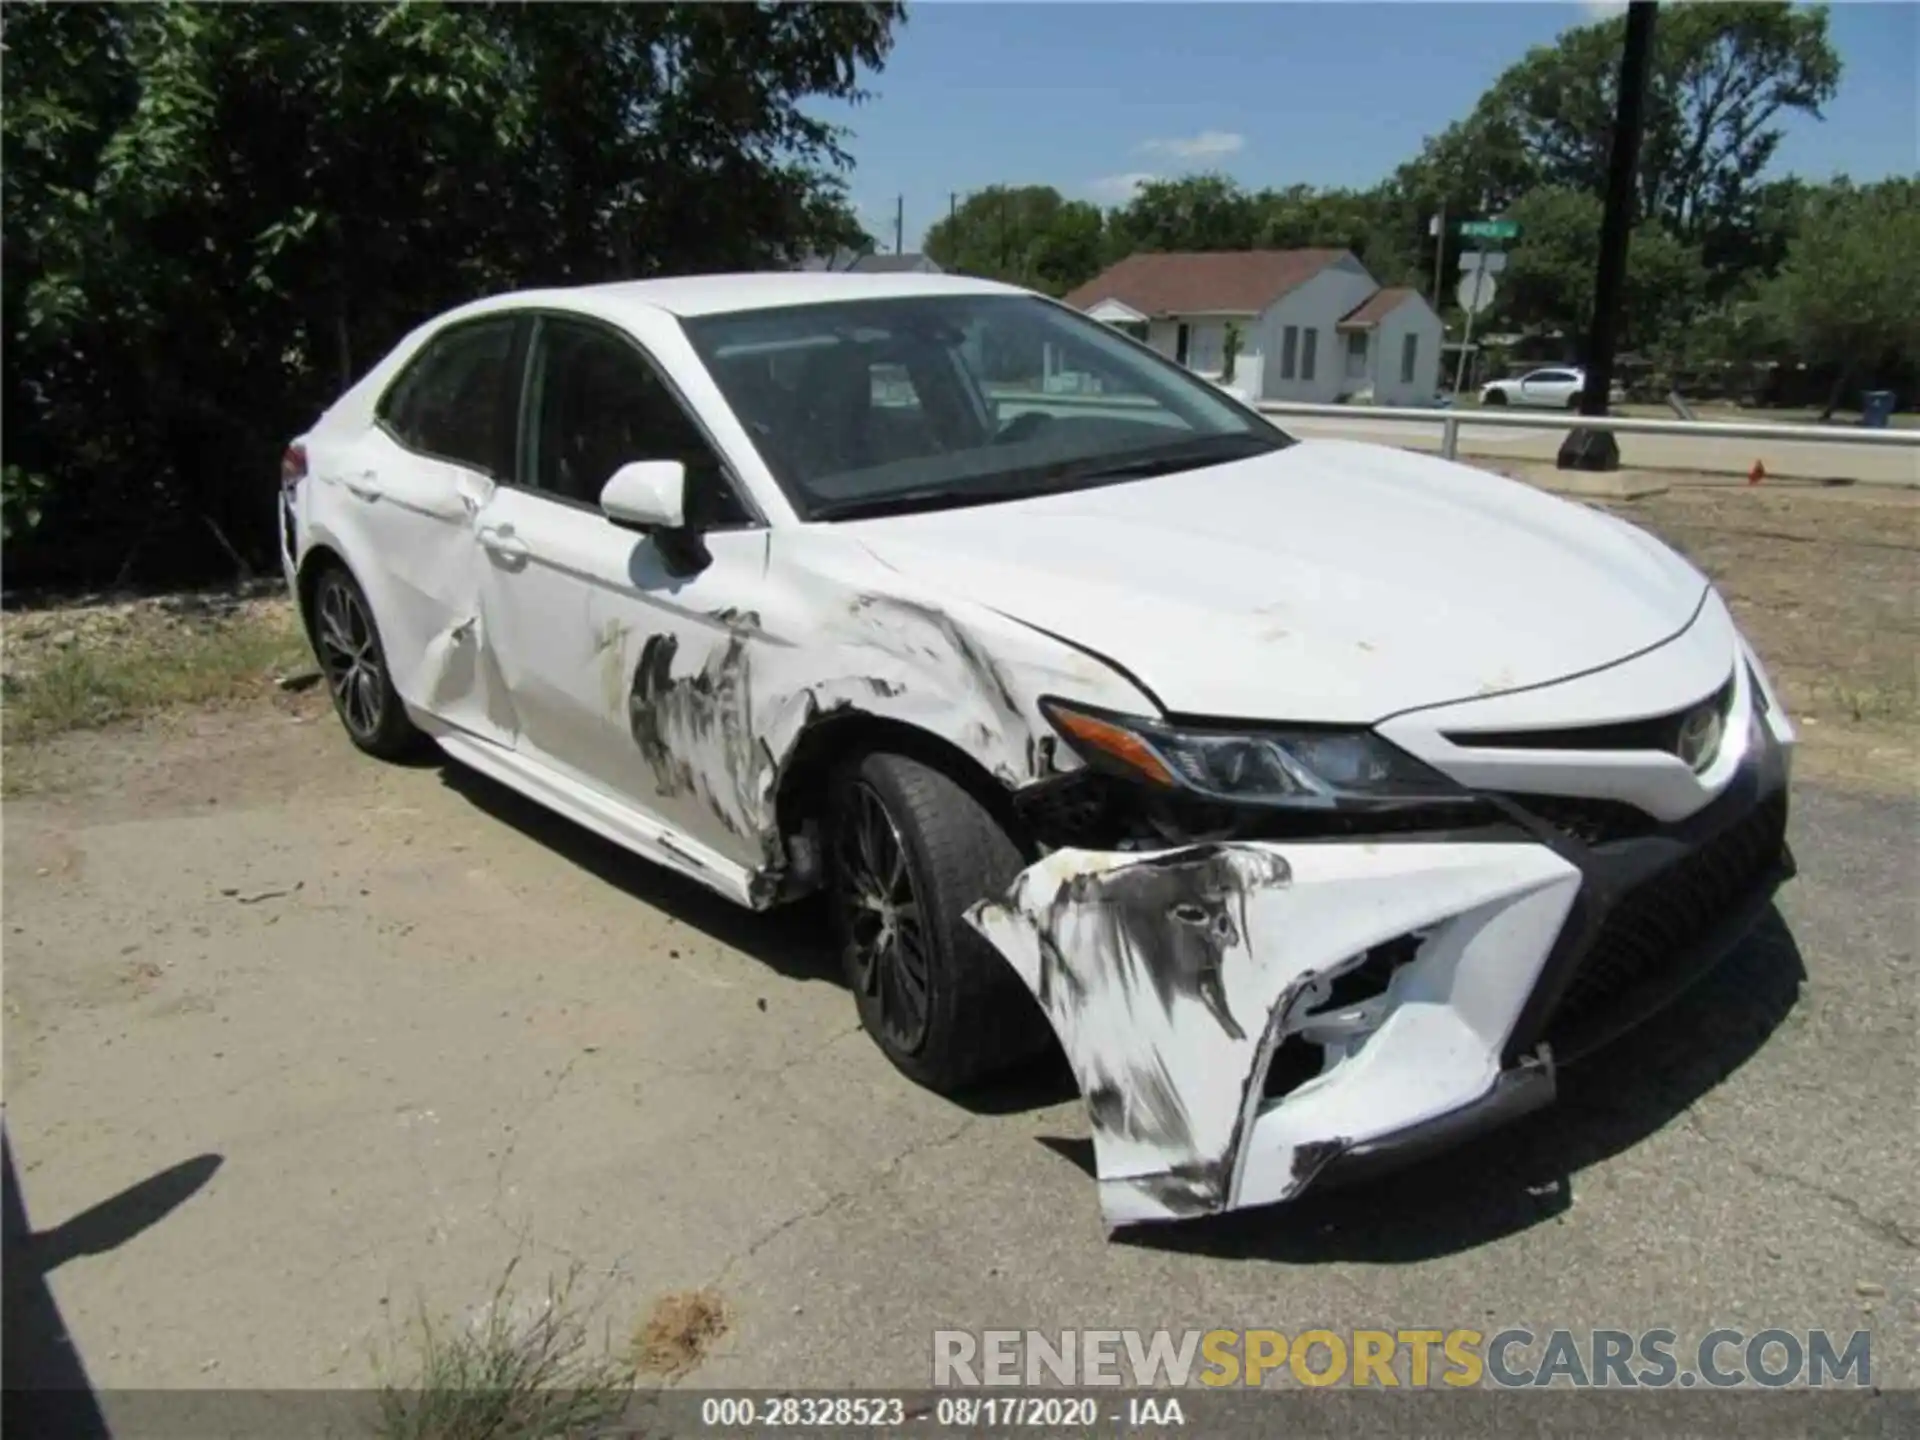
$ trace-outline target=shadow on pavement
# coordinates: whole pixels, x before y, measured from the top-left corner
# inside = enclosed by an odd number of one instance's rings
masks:
[[[47,1231],[32,1232],[18,1182],[9,1137],[0,1126],[0,1190],[4,1190],[4,1354],[0,1361],[5,1386],[2,1430],[19,1436],[104,1437],[109,1434],[84,1366],[48,1285],[47,1274],[69,1259],[109,1252],[157,1223],[205,1185],[222,1163],[220,1155],[200,1155],[153,1175]]]
[[[1570,1208],[1573,1175],[1656,1134],[1756,1052],[1796,1003],[1805,971],[1796,942],[1776,909],[1720,966],[1646,1024],[1560,1074],[1558,1103],[1478,1141],[1378,1179],[1312,1192],[1296,1202],[1193,1222],[1132,1228],[1115,1236],[1121,1244],[1234,1258],[1267,1258],[1302,1264],[1336,1261],[1413,1262],[1474,1248],[1552,1219]],[[514,827],[610,885],[704,934],[755,957],[783,976],[843,985],[823,903],[810,900],[770,913],[752,913],[678,875],[647,862],[458,763],[444,763],[442,782],[490,816]],[[1078,1089],[1057,1047],[1036,1062],[953,1102],[974,1114],[1001,1115],[1043,1108],[1076,1098]],[[1084,1137],[1043,1136],[1040,1143],[1090,1176],[1095,1172],[1091,1142]]]
[[[1228,1258],[1263,1258],[1298,1264],[1352,1261],[1399,1263],[1422,1261],[1478,1247],[1561,1216],[1571,1205],[1574,1174],[1633,1147],[1667,1126],[1754,1055],[1796,1004],[1806,972],[1796,941],[1776,909],[1725,961],[1658,1016],[1561,1073],[1557,1103],[1481,1139],[1391,1175],[1305,1195],[1296,1202],[1181,1224],[1137,1227],[1116,1234],[1118,1243]],[[1049,1139],[1044,1143],[1091,1172],[1091,1145]]]
[[[748,953],[785,978],[845,983],[831,939],[826,908],[811,898],[773,912],[752,912],[693,881],[643,859],[491,779],[442,756],[440,769],[443,784],[487,815],[514,828],[614,888],[721,943]]]

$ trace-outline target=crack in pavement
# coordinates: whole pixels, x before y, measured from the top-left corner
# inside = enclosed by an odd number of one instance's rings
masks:
[[[528,1123],[543,1109],[554,1101],[560,1090],[579,1062],[580,1057],[576,1055],[564,1064],[545,1094],[531,1105],[516,1123],[508,1127],[509,1140],[503,1149],[496,1167],[494,1193],[488,1205],[489,1210],[497,1206],[504,1194],[506,1171],[516,1151],[521,1134]]]
[[[871,1185],[897,1174],[900,1166],[913,1157],[936,1150],[957,1141],[980,1121],[981,1116],[969,1114],[950,1131],[906,1146],[882,1162],[866,1175],[867,1184],[844,1189],[830,1194],[819,1202],[783,1220],[727,1259],[712,1283],[712,1288],[722,1292],[738,1266],[751,1260],[784,1234],[802,1224],[826,1215],[846,1202],[867,1193]]]
[[[1854,1222],[1856,1228],[1898,1249],[1920,1250],[1920,1240],[1896,1221],[1868,1213],[1858,1200],[1847,1194],[1745,1155],[1726,1139],[1709,1131],[1694,1110],[1688,1110],[1688,1128],[1710,1144],[1725,1151],[1735,1162],[1760,1179],[1784,1182],[1806,1193],[1825,1200],[1837,1207]]]

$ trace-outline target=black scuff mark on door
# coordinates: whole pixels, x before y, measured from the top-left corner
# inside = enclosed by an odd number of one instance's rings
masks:
[[[713,649],[700,669],[676,677],[673,672],[679,652],[679,637],[671,633],[654,633],[644,642],[628,696],[628,726],[661,798],[694,795],[729,834],[744,838],[758,829],[743,808],[758,793],[766,764],[766,746],[752,732],[752,693],[745,634],[735,631]]]

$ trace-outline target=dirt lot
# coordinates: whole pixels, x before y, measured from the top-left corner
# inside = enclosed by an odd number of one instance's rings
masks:
[[[1801,732],[1803,775],[1844,786],[1910,794],[1920,782],[1920,698],[1916,686],[1920,663],[1920,495],[1910,492],[1678,484],[1663,494],[1632,502],[1610,503],[1609,507],[1663,536],[1713,577],[1768,668]]]
[[[934,1327],[1482,1324],[1870,1327],[1878,1382],[1912,1385],[1920,1222],[1911,1191],[1914,1001],[1912,902],[1915,505],[1904,497],[1835,491],[1678,490],[1628,506],[1717,576],[1807,728],[1794,840],[1804,867],[1775,922],[1699,991],[1568,1088],[1552,1115],[1365,1190],[1122,1245],[1107,1240],[1079,1160],[1086,1123],[1057,1074],[962,1108],[907,1086],[862,1035],[808,913],[749,917],[451,766],[380,767],[352,753],[317,693],[283,694],[260,672],[218,704],[10,747],[4,846],[6,1119],[46,1277],[96,1386],[331,1386],[376,1375],[415,1311],[474,1316],[512,1263],[532,1288],[570,1273],[612,1346],[625,1346],[667,1292],[710,1292],[728,1316],[690,1384],[923,1384]],[[8,670],[31,684],[34,640],[73,623],[9,622]]]

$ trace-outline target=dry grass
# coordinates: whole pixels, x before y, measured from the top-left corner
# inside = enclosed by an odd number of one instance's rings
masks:
[[[9,746],[76,729],[107,725],[171,708],[243,701],[271,695],[277,678],[311,668],[313,662],[291,602],[275,587],[267,591],[197,594],[9,612],[4,620],[5,662],[0,677],[4,739]]]
[[[558,1440],[563,1437],[635,1433],[620,1423],[633,1403],[633,1369],[589,1344],[589,1324],[572,1302],[572,1275],[529,1303],[511,1291],[511,1264],[489,1303],[464,1325],[434,1323],[421,1313],[410,1338],[413,1361],[401,1376],[383,1381],[378,1391],[375,1433],[383,1440]]]
[[[636,1332],[634,1343],[635,1366],[640,1373],[673,1379],[695,1368],[730,1328],[730,1319],[723,1299],[710,1289],[671,1292],[661,1297]]]

